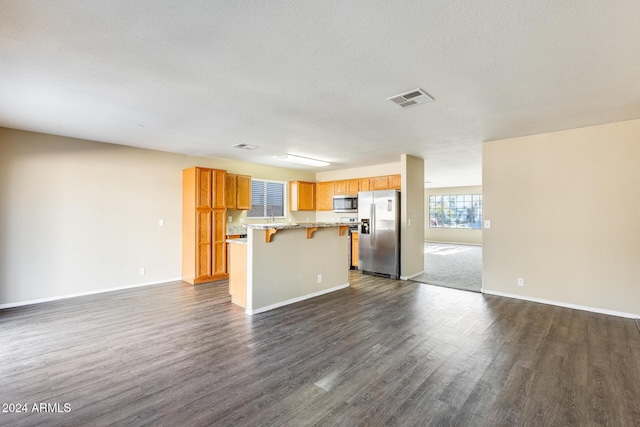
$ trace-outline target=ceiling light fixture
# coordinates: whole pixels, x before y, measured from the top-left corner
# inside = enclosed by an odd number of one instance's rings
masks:
[[[289,162],[294,163],[310,166],[318,167],[327,166],[330,164],[329,162],[308,158],[290,154],[283,154],[275,156],[277,159]]]

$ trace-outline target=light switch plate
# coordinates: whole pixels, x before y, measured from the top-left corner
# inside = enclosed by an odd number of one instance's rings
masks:
[[[484,228],[486,229],[490,229],[491,227],[491,221],[489,220],[484,220]]]

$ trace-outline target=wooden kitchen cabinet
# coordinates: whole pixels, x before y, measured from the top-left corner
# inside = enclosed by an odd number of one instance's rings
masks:
[[[251,176],[232,174],[227,173],[225,179],[225,207],[229,209],[244,210],[249,210],[251,207]]]
[[[211,198],[213,201],[213,208],[225,209],[225,185],[226,171],[213,169],[212,171],[213,177],[212,187],[213,191]]]
[[[237,186],[236,209],[241,210],[251,210],[251,176],[245,175],[237,175]]]
[[[401,188],[401,176],[402,175],[399,174],[395,175],[389,175],[388,178],[388,189],[395,189],[400,190]]]
[[[311,211],[315,210],[316,202],[316,183],[312,182],[296,181],[289,181],[289,205],[291,211]]]
[[[359,191],[370,191],[370,178],[361,178],[357,181],[359,181]]]
[[[358,249],[359,237],[359,233],[357,232],[352,232],[351,235],[351,266],[357,268],[358,266],[358,259],[359,253]]]
[[[316,183],[316,210],[321,211],[333,211],[334,182],[333,180],[328,182],[320,182]]]
[[[359,179],[350,179],[344,180],[334,181],[334,195],[357,195],[359,188]]]
[[[374,191],[377,190],[387,190],[389,187],[389,183],[388,176],[381,176],[377,177],[374,177],[370,178],[370,190]]]
[[[237,176],[234,174],[227,173],[225,180],[225,207],[229,209],[236,209],[237,182]]]
[[[192,284],[196,284],[228,278],[226,266],[226,221],[225,194],[226,172],[222,170],[196,167],[183,170],[183,202],[182,211],[183,215],[182,238],[182,280]]]
[[[346,194],[349,195],[357,195],[360,190],[359,189],[359,179],[348,179],[350,180],[346,180]]]

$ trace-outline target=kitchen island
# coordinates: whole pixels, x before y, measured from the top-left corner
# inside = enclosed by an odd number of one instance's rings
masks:
[[[285,223],[247,224],[247,239],[229,239],[230,274],[229,285],[232,302],[245,308],[246,314],[255,314],[348,287],[348,229],[349,223],[331,223],[314,222],[297,224]]]

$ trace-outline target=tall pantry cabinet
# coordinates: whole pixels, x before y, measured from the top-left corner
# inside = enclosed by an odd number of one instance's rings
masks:
[[[182,254],[182,280],[192,284],[196,284],[224,279],[228,277],[226,270],[226,230],[225,187],[226,171],[199,167],[193,167],[183,170],[183,224],[182,237],[183,241]]]

